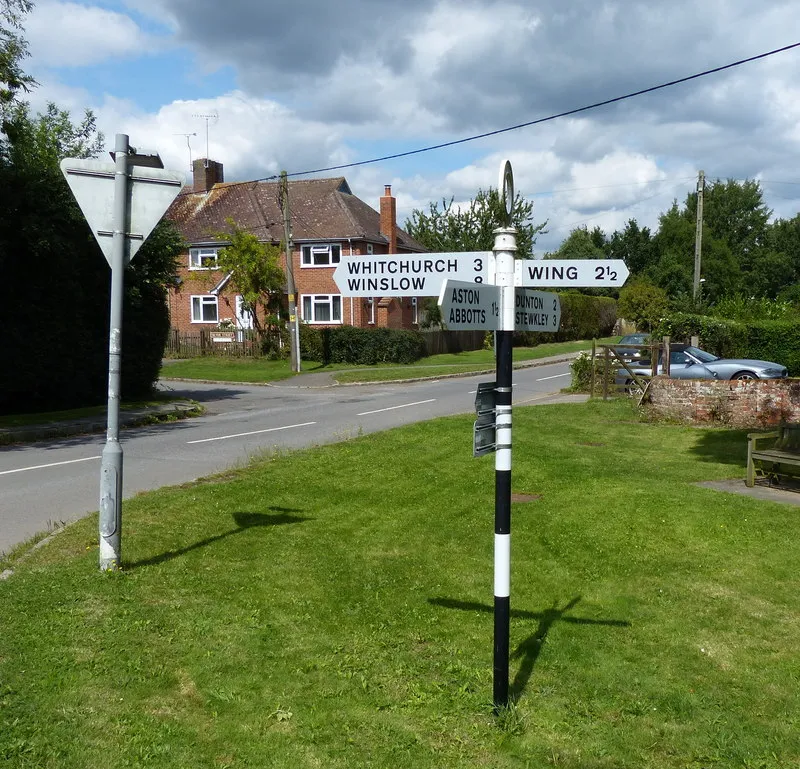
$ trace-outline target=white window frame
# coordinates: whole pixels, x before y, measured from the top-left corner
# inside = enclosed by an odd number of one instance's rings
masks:
[[[411,321],[412,325],[419,325],[419,302],[417,297],[412,297],[411,300],[412,313],[412,317]]]
[[[376,314],[375,310],[376,306],[376,301],[374,297],[369,297],[366,299],[366,303],[368,310],[368,324],[373,325],[375,324],[376,320],[375,318]]]
[[[219,314],[218,297],[214,295],[192,295],[190,298],[190,304],[191,322],[194,324],[211,324],[216,325],[219,321]],[[216,317],[212,320],[203,319],[203,308],[213,305]],[[200,310],[200,318],[195,318],[195,310],[196,304],[195,300],[199,300],[196,307]]]
[[[197,247],[189,249],[189,270],[207,270],[216,269],[218,265],[218,253],[221,248],[215,247]]]
[[[327,268],[334,267],[340,263],[342,249],[341,244],[333,243],[327,244],[307,244],[301,245],[301,268]],[[325,261],[317,261],[323,259],[324,257]]]
[[[302,319],[310,324],[322,324],[327,325],[338,324],[342,324],[342,297],[338,294],[305,294],[301,296],[301,303]],[[331,320],[317,319],[317,308],[325,305],[329,306]],[[335,317],[335,310],[338,304],[338,318]]]

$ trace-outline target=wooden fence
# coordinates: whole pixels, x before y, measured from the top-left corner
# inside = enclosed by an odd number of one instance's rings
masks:
[[[201,329],[191,332],[184,332],[177,329],[171,329],[167,341],[164,354],[164,358],[189,358],[214,355],[234,357],[261,357],[261,348],[257,341],[255,332],[251,330],[243,330],[223,331],[208,329]]]
[[[432,330],[422,332],[425,339],[427,354],[432,355],[446,353],[455,353],[482,349],[486,332],[482,330],[472,331],[458,331]]]

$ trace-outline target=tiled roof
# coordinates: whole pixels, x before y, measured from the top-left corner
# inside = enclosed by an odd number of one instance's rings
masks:
[[[208,192],[188,192],[180,194],[167,211],[166,217],[174,222],[189,243],[194,244],[213,242],[219,239],[216,235],[226,229],[225,219],[231,218],[243,229],[253,233],[261,239],[277,243],[283,239],[283,219],[278,199],[279,181],[218,183]],[[380,214],[352,193],[344,177],[337,178],[289,181],[289,193],[292,233],[295,242],[310,240],[345,240],[349,238],[387,244],[388,240],[380,231]],[[424,247],[398,227],[398,247],[409,251],[425,251]]]

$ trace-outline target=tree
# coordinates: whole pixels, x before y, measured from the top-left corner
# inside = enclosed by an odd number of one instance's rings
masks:
[[[0,0],[0,120],[2,120],[5,108],[12,103],[19,90],[28,91],[36,84],[33,78],[24,74],[21,68],[21,60],[27,56],[27,44],[20,34],[22,17],[33,8],[30,0]]]
[[[745,276],[750,273],[758,256],[758,252],[765,244],[768,221],[772,213],[763,200],[763,194],[759,182],[752,180],[738,181],[730,179],[724,182],[718,179],[705,187],[703,217],[705,226],[713,237],[726,243]],[[686,207],[686,214],[692,221],[696,221],[697,201],[697,193],[691,193],[687,196]]]
[[[58,166],[64,156],[96,154],[102,146],[102,137],[96,130],[93,114],[87,112],[82,122],[73,125],[67,113],[50,104],[43,115],[32,116],[26,103],[16,103],[6,110],[7,135],[0,137],[0,269],[4,278],[0,295],[0,326],[17,343],[7,346],[4,371],[0,374],[0,410],[6,413],[102,404],[107,394],[109,299],[109,267]],[[122,394],[127,398],[148,395],[157,377],[169,326],[166,308],[166,285],[174,278],[181,239],[168,225],[159,225],[135,258],[127,273],[123,330]]]
[[[650,331],[657,322],[666,314],[669,308],[669,300],[665,291],[645,279],[630,281],[619,291],[618,310],[619,316],[635,323],[637,328]]]
[[[601,228],[595,227],[591,231],[584,225],[573,229],[557,250],[547,254],[545,258],[564,259],[602,259],[606,257],[604,246],[606,242],[605,236]]]
[[[495,238],[493,231],[506,218],[497,189],[491,188],[487,191],[480,189],[475,198],[465,206],[456,206],[453,199],[441,201],[441,209],[438,202],[431,203],[427,213],[414,208],[410,219],[406,220],[404,228],[413,238],[431,251],[440,252],[489,251],[493,248]],[[516,193],[511,215],[512,224],[517,230],[517,258],[531,258],[537,235],[545,230],[546,222],[537,225],[533,223],[533,203],[525,200],[521,193]]]
[[[681,210],[675,201],[669,210],[660,216],[658,232],[654,239],[654,247],[657,257],[645,274],[654,283],[664,289],[672,300],[680,299],[685,303],[687,297],[691,299],[693,290],[694,252],[696,224],[685,208]],[[713,236],[705,226],[703,230],[702,273],[704,280],[702,284],[702,301],[711,302],[738,289],[740,278],[739,266],[726,242]]]
[[[620,259],[625,262],[632,276],[644,274],[656,258],[652,237],[648,227],[640,228],[635,219],[630,219],[626,224],[622,232],[615,231],[607,242],[607,254],[609,258]]]
[[[220,240],[226,241],[230,244],[218,252],[218,266],[230,275],[231,284],[242,297],[244,310],[250,312],[256,332],[263,345],[278,348],[276,341],[282,325],[280,318],[281,300],[286,277],[279,263],[281,248],[259,241],[257,236],[240,228],[233,219],[226,219],[229,231],[217,234]]]

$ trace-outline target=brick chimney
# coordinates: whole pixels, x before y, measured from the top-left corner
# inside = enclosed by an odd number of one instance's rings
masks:
[[[218,162],[205,159],[198,159],[193,162],[193,192],[209,192],[215,183],[220,183],[224,181],[223,170],[223,164]]]
[[[397,234],[396,211],[396,199],[392,196],[391,185],[385,185],[385,190],[384,195],[380,199],[380,231],[388,240],[389,244],[388,253],[397,253]]]

